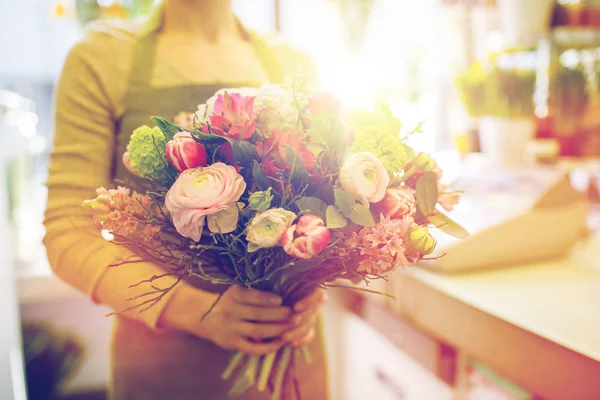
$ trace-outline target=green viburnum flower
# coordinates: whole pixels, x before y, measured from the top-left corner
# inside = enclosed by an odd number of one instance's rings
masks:
[[[365,111],[359,111],[352,114],[347,121],[349,127],[354,133],[354,140],[351,150],[352,153],[365,152],[369,152],[377,156],[386,169],[390,177],[402,171],[407,163],[411,158],[412,154],[410,154],[411,149],[404,145],[399,137],[401,126],[400,122],[393,116],[390,110],[386,105],[379,104],[373,112]]]
[[[165,149],[167,141],[161,130],[157,127],[151,128],[145,125],[134,130],[130,138],[129,144],[127,146],[127,150],[129,154],[131,167],[141,178],[162,181],[166,180],[169,176],[167,170]]]

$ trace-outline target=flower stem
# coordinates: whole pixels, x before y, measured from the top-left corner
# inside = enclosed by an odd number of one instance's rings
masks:
[[[241,362],[243,359],[245,355],[242,351],[237,351],[234,356],[232,356],[228,365],[224,372],[222,374],[222,379],[224,380],[228,380],[233,372]]]
[[[268,354],[263,358],[261,368],[257,385],[257,389],[260,393],[266,389],[267,383],[271,373],[277,352],[273,352]]]
[[[301,351],[304,358],[304,360],[306,363],[307,364],[311,364],[312,362],[312,358],[310,352],[310,351],[307,345],[305,345],[301,347]]]
[[[232,398],[238,397],[242,395],[256,383],[256,378],[258,370],[258,366],[260,359],[260,355],[250,355],[247,360],[245,364],[243,369],[237,377],[233,385],[228,394]]]
[[[290,346],[284,346],[275,374],[275,380],[271,400],[280,400],[284,382],[285,375],[289,366],[292,350]]]

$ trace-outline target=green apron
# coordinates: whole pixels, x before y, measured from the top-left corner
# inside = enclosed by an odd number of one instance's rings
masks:
[[[115,400],[226,400],[230,383],[222,381],[220,376],[233,353],[220,348],[210,342],[190,335],[177,332],[152,330],[140,322],[123,317],[116,317],[111,352],[111,385],[108,398]],[[157,28],[142,34],[134,48],[131,75],[125,102],[125,111],[119,125],[114,157],[114,178],[132,180],[131,176],[120,161],[132,131],[139,126],[152,123],[149,117],[154,115],[171,118],[180,112],[191,110],[222,88],[244,86],[239,83],[222,83],[156,88],[151,86],[157,39]],[[297,373],[300,380],[303,400],[314,400],[327,399],[327,375],[321,323],[314,341],[310,346],[314,361],[310,366],[299,367]],[[271,82],[281,82],[283,78],[282,68],[272,53],[261,39],[243,29],[249,40],[254,46]],[[189,280],[192,284],[205,290],[214,291],[222,290],[222,287],[209,285],[205,282]],[[269,399],[268,394],[251,391],[243,399]]]

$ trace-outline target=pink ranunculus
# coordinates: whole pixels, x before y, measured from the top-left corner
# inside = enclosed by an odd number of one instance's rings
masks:
[[[399,218],[406,215],[413,216],[416,211],[415,197],[411,190],[404,187],[389,187],[386,191],[385,195],[382,201],[374,205],[374,209],[378,212],[393,219]]]
[[[201,167],[187,170],[181,173],[166,195],[165,204],[171,215],[175,227],[182,236],[190,238],[196,241],[200,241],[206,217],[209,228],[212,232],[229,233],[236,229],[238,218],[237,203],[246,188],[246,184],[242,176],[237,173],[235,168],[222,163],[216,163],[206,167]]]
[[[330,233],[329,228],[325,227],[322,219],[313,215],[305,215],[300,217],[296,225],[292,225],[283,235],[281,241],[284,251],[291,256],[300,259],[309,259],[323,251],[329,243],[330,239]]]
[[[183,131],[176,134],[173,139],[166,143],[166,157],[171,165],[178,171],[182,172],[188,169],[207,165],[208,157],[206,150],[202,144],[197,142],[193,139],[192,134],[188,132]]]
[[[226,93],[218,95],[214,105],[214,115],[209,116],[210,127],[207,125],[203,127],[203,132],[239,140],[246,140],[250,138],[254,132],[256,125],[256,118],[257,114],[254,110],[254,96],[243,96],[238,93]]]
[[[139,174],[135,171],[132,169],[131,164],[130,156],[128,151],[127,151],[123,154],[122,158],[122,162],[123,164],[129,172],[136,176],[139,176]]]

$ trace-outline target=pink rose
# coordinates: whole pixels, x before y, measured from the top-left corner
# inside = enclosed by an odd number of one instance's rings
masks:
[[[191,133],[182,131],[176,134],[173,139],[166,143],[166,157],[171,165],[178,171],[182,172],[188,169],[207,165],[208,155],[203,145],[194,140]]]
[[[122,162],[123,164],[129,172],[136,176],[139,176],[139,174],[135,171],[132,169],[130,157],[128,151],[127,151],[123,154],[122,158]]]
[[[413,216],[416,211],[416,206],[414,194],[409,189],[402,187],[391,187],[386,190],[385,195],[382,201],[374,205],[375,210],[380,213],[393,219],[397,219],[406,215]]]
[[[281,241],[284,251],[292,257],[303,259],[309,259],[323,251],[329,243],[330,237],[330,233],[329,228],[325,227],[322,219],[313,215],[305,215],[300,217],[296,225],[290,226],[282,236]]]
[[[216,163],[207,167],[201,167],[184,171],[169,190],[166,195],[165,204],[170,213],[177,231],[183,236],[199,241],[201,237],[206,217],[209,229],[213,232],[228,233],[234,231],[237,225],[239,211],[237,202],[247,187],[242,176],[237,173],[234,167],[221,163]]]

